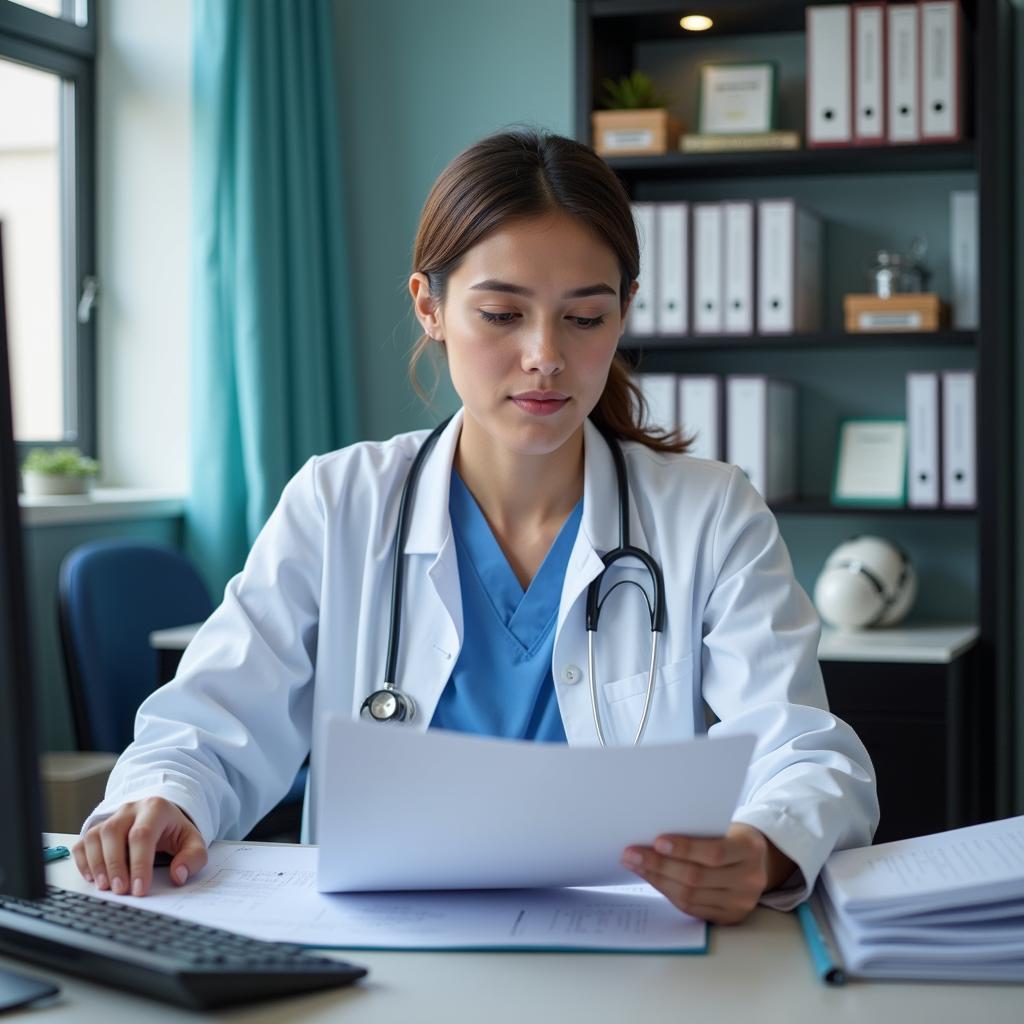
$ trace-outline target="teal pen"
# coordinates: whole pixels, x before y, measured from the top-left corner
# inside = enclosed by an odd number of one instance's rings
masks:
[[[805,902],[796,906],[797,913],[804,936],[815,970],[821,979],[830,985],[842,985],[845,981],[845,972],[833,956],[809,902]]]
[[[59,860],[70,856],[70,850],[65,846],[45,846],[43,849],[43,856],[44,862],[49,862]]]

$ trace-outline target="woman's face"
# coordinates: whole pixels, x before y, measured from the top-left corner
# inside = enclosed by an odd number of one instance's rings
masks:
[[[624,325],[619,300],[620,269],[612,249],[574,217],[560,212],[507,223],[474,246],[449,278],[443,307],[426,316],[432,305],[424,300],[426,276],[417,289],[410,280],[418,316],[427,332],[444,341],[451,380],[469,416],[496,442],[520,454],[544,454],[560,448],[580,427],[599,399]]]

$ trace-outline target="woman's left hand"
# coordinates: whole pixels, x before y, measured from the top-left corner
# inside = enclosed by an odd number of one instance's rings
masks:
[[[785,881],[797,866],[776,848],[758,828],[733,822],[724,838],[699,838],[670,834],[659,836],[652,846],[629,846],[624,853],[622,863],[665,895],[676,907],[688,914],[717,924],[735,924],[745,919],[755,907],[762,894]]]

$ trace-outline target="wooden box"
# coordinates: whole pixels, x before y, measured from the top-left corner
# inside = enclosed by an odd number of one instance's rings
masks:
[[[605,156],[662,154],[677,149],[683,125],[663,108],[594,111],[591,116],[595,152]]]
[[[940,300],[936,293],[898,293],[886,299],[873,294],[849,294],[844,297],[845,330],[849,332],[863,332],[936,331],[948,323],[948,305]]]

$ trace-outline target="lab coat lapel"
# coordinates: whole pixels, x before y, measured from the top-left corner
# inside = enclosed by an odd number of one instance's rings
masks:
[[[457,556],[448,507],[452,467],[462,422],[461,408],[442,433],[423,465],[410,508],[410,524],[404,548],[406,567],[401,638],[399,649],[397,686],[412,696],[416,703],[417,713],[412,725],[420,731],[426,730],[461,649],[463,633],[463,620]]]
[[[618,493],[613,455],[607,442],[589,418],[584,422],[584,505],[581,526],[567,567],[560,604],[553,655],[552,672],[557,681],[565,671],[586,671],[585,599],[587,587],[604,570],[603,555],[619,546]],[[567,740],[571,744],[592,745],[598,742],[589,695],[589,682],[584,675],[579,686],[564,688],[558,695]],[[633,494],[633,477],[629,476],[630,544],[649,550]]]

